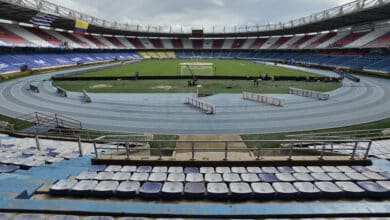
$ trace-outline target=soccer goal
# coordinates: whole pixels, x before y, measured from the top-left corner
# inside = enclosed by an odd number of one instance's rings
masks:
[[[203,75],[206,76],[214,76],[215,74],[215,68],[213,63],[193,62],[191,63],[180,63],[178,67],[178,72],[181,76],[192,75],[199,76]]]

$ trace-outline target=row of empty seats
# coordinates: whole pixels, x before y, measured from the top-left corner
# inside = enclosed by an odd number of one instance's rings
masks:
[[[357,48],[368,47],[372,48],[381,47],[389,47],[390,41],[388,29],[384,28],[365,32],[338,32],[321,33],[314,35],[305,35],[257,38],[240,38],[234,39],[230,38],[222,39],[195,39],[177,38],[171,39],[147,38],[113,37],[97,35],[79,35],[69,32],[65,32],[6,24],[0,24],[0,45],[6,46],[31,47],[57,47],[65,45],[72,48],[111,49],[318,49],[331,47],[344,48]]]
[[[289,167],[285,166],[277,167],[190,167],[140,166],[96,165],[91,167],[89,171],[85,171],[74,177],[58,181],[51,186],[50,192],[57,195],[109,196],[128,197],[139,196],[143,198],[151,198],[170,197],[179,198],[183,197],[194,198],[203,197],[212,198],[261,198],[265,199],[294,198],[353,197],[363,198],[368,197],[375,197],[388,198],[390,194],[390,173],[382,171],[375,167],[369,166],[301,166]]]

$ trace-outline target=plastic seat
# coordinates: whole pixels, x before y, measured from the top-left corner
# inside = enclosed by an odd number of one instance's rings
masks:
[[[116,172],[112,178],[112,180],[117,181],[128,181],[130,179],[131,175],[129,172],[117,172],[117,174]]]
[[[377,181],[377,183],[388,190],[390,190],[390,181]]]
[[[93,179],[101,181],[109,180],[113,180],[112,179],[114,175],[114,173],[112,172],[101,172]]]
[[[90,169],[89,170],[89,171],[94,172],[99,172],[106,171],[104,170],[108,167],[105,165],[92,165]]]
[[[170,173],[168,176],[167,181],[174,182],[184,182],[185,180],[185,174],[183,173]]]
[[[80,217],[79,216],[69,215],[56,215],[48,217],[48,220],[80,220]]]
[[[369,170],[364,166],[351,166],[352,169],[356,171],[354,172],[361,172],[359,173],[371,171]]]
[[[281,198],[292,198],[296,197],[299,193],[297,189],[290,183],[286,182],[275,182],[271,184],[277,193],[277,196]]]
[[[19,169],[20,168],[19,166],[11,165],[0,164],[0,173],[12,173]]]
[[[294,173],[292,174],[296,179],[297,181],[310,182],[314,181],[314,178],[308,173]]]
[[[152,166],[141,166],[137,167],[137,168],[135,172],[140,173],[150,173],[152,170]]]
[[[217,173],[206,173],[205,176],[205,181],[208,182],[222,182],[222,178],[221,174]]]
[[[287,172],[285,173],[279,173],[275,174],[275,175],[280,182],[292,182],[296,181],[296,178],[291,174]]]
[[[112,165],[108,166],[105,170],[107,172],[117,172],[121,171],[122,167],[123,166],[117,165]]]
[[[390,172],[381,172],[380,175],[384,177],[388,180],[390,180]]]
[[[333,179],[325,173],[313,173],[309,174],[316,180],[314,181],[332,181]]]
[[[114,220],[114,218],[109,216],[87,216],[89,217],[85,217],[84,220]]]
[[[136,172],[137,168],[136,166],[123,166],[121,170],[121,172],[127,172],[131,173]]]
[[[115,192],[116,194],[117,195],[121,197],[131,197],[135,196],[140,187],[140,182],[136,182],[132,181],[131,182],[127,181],[120,183],[120,184],[117,188]]]
[[[252,191],[248,183],[244,183],[240,182],[241,183],[231,183],[230,182],[229,187],[231,194],[232,197],[240,199],[249,199],[252,193]]]
[[[295,188],[299,191],[300,195],[304,198],[311,198],[311,199],[315,198],[319,198],[321,193],[321,191],[313,184],[309,182],[297,182],[293,184]]]
[[[109,196],[113,195],[115,191],[119,185],[119,182],[115,181],[102,181],[93,189],[94,195],[99,196]]]
[[[216,167],[216,173],[224,174],[225,173],[231,173],[231,171],[230,167]]]
[[[3,220],[12,220],[13,219],[13,215],[6,213],[0,213],[0,219]]]
[[[157,167],[153,167],[152,172],[155,173],[167,173],[168,171],[168,167],[164,166],[155,166]]]
[[[261,173],[263,172],[260,167],[247,167],[247,169],[248,173],[252,173],[256,174]]]
[[[257,174],[253,173],[243,173],[245,174],[241,174],[241,177],[242,181],[250,183],[255,182],[259,182],[260,180]]]
[[[337,173],[341,172],[337,167],[333,166],[323,166],[321,167],[325,172],[330,173]]]
[[[231,167],[231,171],[234,173],[240,174],[247,173],[247,171],[245,167]]]
[[[204,174],[211,173],[215,173],[215,171],[214,167],[200,167],[200,173]]]
[[[261,168],[263,172],[264,173],[279,173],[279,171],[274,167],[263,167]]]
[[[351,198],[357,198],[364,197],[366,193],[367,192],[360,187],[354,183],[349,181],[338,181],[334,183],[339,187],[344,191],[345,191],[345,196]]]
[[[353,180],[356,181],[368,181],[369,179],[369,178],[360,173],[356,172],[352,172],[354,173],[346,173],[344,174]]]
[[[360,181],[356,183],[360,186],[360,187],[366,191],[368,196],[370,197],[377,198],[387,198],[389,195],[390,191],[381,185],[377,183],[370,181]]]
[[[153,182],[162,182],[166,181],[167,177],[167,173],[151,173],[149,176],[148,181]]]
[[[348,173],[357,172],[349,166],[337,166],[335,167],[341,171],[341,172]]]
[[[352,180],[351,178],[347,176],[343,173],[328,173],[329,176],[336,181],[348,181]]]
[[[365,171],[367,172],[362,172],[362,176],[363,175],[367,177],[372,180],[383,181],[387,179],[387,178],[375,172],[369,171]]]
[[[317,188],[321,190],[322,194],[326,197],[331,198],[338,198],[342,196],[343,194],[343,190],[338,187],[338,186],[331,182],[316,182],[314,183]]]
[[[82,180],[73,186],[71,190],[71,193],[75,195],[89,195],[90,192],[97,186],[98,182],[99,181],[91,180]]]
[[[202,182],[204,181],[203,176],[203,174],[197,173],[190,173],[186,174],[186,180],[184,181],[189,182]]]
[[[223,176],[223,181],[230,183],[233,182],[240,182],[241,180],[240,176],[238,175],[240,174],[232,173],[224,173]]]
[[[15,215],[12,219],[13,220],[45,220],[45,215],[37,214],[17,214],[19,215]]]
[[[162,191],[163,195],[169,198],[177,198],[182,196],[183,190],[184,190],[183,183],[179,182],[165,182],[162,188]]]
[[[161,195],[162,183],[152,182],[145,182],[142,186],[139,191],[139,195],[144,198],[157,198]]]
[[[269,173],[260,173],[262,174],[258,174],[258,176],[260,180],[260,181],[265,182],[272,183],[274,182],[278,182],[279,181],[277,177],[276,178],[275,174]]]
[[[193,198],[201,198],[205,196],[206,188],[204,184],[205,183],[187,183],[185,184],[184,193],[187,198],[195,199]]]
[[[84,171],[77,176],[76,177],[77,180],[88,180],[95,179],[97,175],[97,172],[85,171]]]
[[[326,171],[324,170],[319,166],[307,166],[307,168],[310,172],[315,173],[322,173]]]
[[[294,169],[290,167],[286,166],[279,166],[281,167],[277,167],[278,171],[281,173],[294,173]]]
[[[133,173],[133,174],[130,178],[131,181],[135,181],[142,182],[147,181],[149,176],[149,173]]]
[[[228,187],[226,183],[208,183],[207,186],[207,193],[210,198],[216,199],[220,199],[225,198],[229,195],[229,191]]]
[[[184,169],[183,171],[183,167],[169,167],[168,172],[169,173],[183,173]]]
[[[200,173],[199,168],[197,167],[185,167],[184,170],[185,175],[186,174],[193,173]]]
[[[307,167],[302,166],[293,166],[292,169],[297,173],[308,173],[311,171],[306,168]]]
[[[276,192],[275,191],[271,185],[272,184],[260,182],[258,183],[251,183],[251,187],[254,193],[254,196],[259,199],[270,199],[275,197],[276,196]]]
[[[68,180],[60,180],[53,184],[50,188],[50,192],[53,194],[63,195],[69,192],[72,188],[72,187],[78,183],[78,181],[76,180],[66,179]]]

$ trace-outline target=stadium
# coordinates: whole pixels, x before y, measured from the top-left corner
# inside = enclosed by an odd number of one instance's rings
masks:
[[[229,26],[217,25],[184,26],[180,24],[162,25],[169,17],[159,25],[135,24],[123,21],[106,20],[102,14],[110,14],[110,7],[97,9],[101,17],[66,7],[59,1],[55,3],[43,0],[0,0],[0,220],[114,220],[167,218],[172,219],[196,218],[269,219],[390,219],[390,0],[356,0],[288,21],[273,18],[277,23]],[[215,0],[216,11],[222,10],[224,3]],[[156,5],[152,11],[163,11],[165,7]],[[153,16],[145,14],[145,23]]]

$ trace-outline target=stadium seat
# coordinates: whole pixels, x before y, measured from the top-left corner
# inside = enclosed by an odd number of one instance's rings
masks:
[[[308,199],[319,198],[321,193],[321,191],[313,184],[309,182],[296,182],[292,184],[294,185],[294,187],[298,190],[301,197]]]
[[[134,197],[137,193],[141,185],[140,182],[130,181],[132,182],[126,181],[125,182],[121,182],[119,186],[117,188],[115,192],[117,196],[122,197]]]
[[[145,182],[142,186],[139,191],[139,195],[143,198],[149,199],[150,198],[157,198],[161,195],[162,183],[154,182]]]

